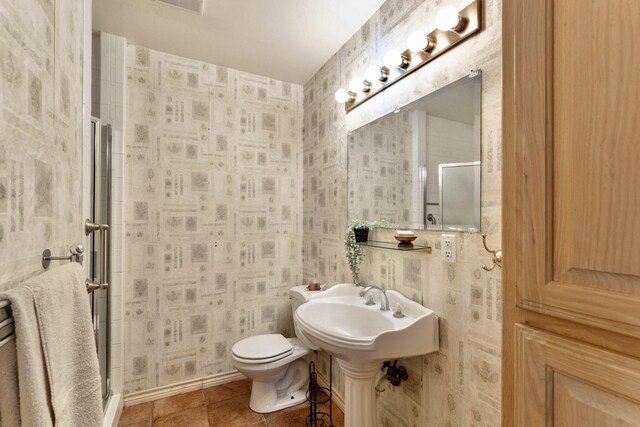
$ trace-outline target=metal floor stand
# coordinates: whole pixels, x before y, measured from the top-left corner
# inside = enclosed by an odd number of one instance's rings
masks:
[[[306,394],[307,400],[309,403],[309,415],[306,420],[306,426],[313,427],[324,426],[333,427],[332,412],[332,356],[330,356],[329,381],[329,387],[321,387],[317,381],[317,375],[315,361],[309,362],[309,388]],[[318,406],[328,403],[328,413],[319,409]]]

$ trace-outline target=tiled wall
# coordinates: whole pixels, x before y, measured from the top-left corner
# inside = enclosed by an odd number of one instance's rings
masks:
[[[62,0],[54,1],[25,0],[20,2],[4,1],[0,3],[0,289],[11,287],[26,278],[42,272],[41,255],[44,248],[50,248],[54,254],[67,254],[71,244],[84,242],[81,213],[83,92],[83,0]]]
[[[499,0],[483,0],[484,16],[483,31],[347,114],[334,100],[335,89],[346,86],[351,77],[363,76],[367,66],[381,63],[385,52],[392,48],[404,50],[408,34],[420,28],[428,30],[435,27],[435,15],[443,3],[437,0],[387,0],[376,14],[326,63],[304,87],[304,279],[315,279],[331,283],[351,281],[344,250],[344,232],[348,222],[347,203],[347,156],[348,132],[357,128],[464,76],[472,69],[481,68],[483,72],[482,109],[482,229],[488,234],[490,247],[500,247],[501,208],[501,4]],[[389,387],[380,395],[377,407],[381,426],[499,425],[500,421],[501,285],[500,271],[486,272],[480,266],[490,262],[479,234],[457,234],[457,264],[441,263],[440,232],[420,231],[417,243],[433,245],[433,254],[399,254],[393,251],[368,249],[360,274],[365,282],[397,289],[435,311],[440,317],[441,350],[434,354],[406,361],[410,374],[410,381],[398,388]],[[393,240],[391,233],[378,233],[377,240]],[[452,0],[450,4],[462,8],[469,0]],[[342,377],[336,375],[337,392],[342,392]],[[327,359],[323,356],[320,366],[326,373]]]
[[[197,61],[182,58],[136,46],[128,46],[126,147],[125,272],[125,393],[231,371],[230,348],[240,338],[261,333],[282,332],[289,336],[293,334],[288,289],[302,281],[302,87]]]

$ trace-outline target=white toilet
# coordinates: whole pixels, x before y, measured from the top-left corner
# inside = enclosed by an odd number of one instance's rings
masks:
[[[232,347],[232,355],[233,363],[237,370],[249,378],[253,380],[249,407],[257,413],[269,413],[299,404],[306,400],[306,392],[309,376],[307,363],[300,359],[310,351],[319,349],[310,344],[304,337],[292,338],[288,339],[279,334],[269,334],[249,337],[239,341]],[[307,290],[306,286],[297,286],[289,290],[292,313],[302,304],[308,301],[310,295],[317,292]]]

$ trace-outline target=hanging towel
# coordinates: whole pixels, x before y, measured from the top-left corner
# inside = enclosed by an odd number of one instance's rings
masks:
[[[17,349],[20,410],[23,426],[76,426],[97,427],[102,425],[102,408],[100,376],[83,267],[77,263],[69,263],[28,280],[17,287],[8,291],[3,297],[10,300],[15,323]]]
[[[18,373],[16,351],[16,341],[13,339],[0,347],[0,426],[5,427],[21,427],[20,417],[18,379]]]
[[[11,304],[16,336],[16,350],[18,365],[18,380],[21,423],[25,426],[35,426],[44,427],[53,426],[53,412],[50,404],[49,391],[49,386],[40,339],[40,334],[34,304],[33,296],[30,290],[22,285],[20,285],[0,295],[0,299],[8,299]]]

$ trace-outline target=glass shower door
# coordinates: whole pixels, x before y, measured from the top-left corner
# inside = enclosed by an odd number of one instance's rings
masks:
[[[93,222],[99,224],[111,224],[111,129],[109,125],[101,126],[100,119],[92,118],[92,172],[91,195],[91,213]],[[99,289],[91,292],[91,302],[94,332],[98,354],[102,386],[103,408],[107,404],[110,394],[110,292],[108,287],[104,289]],[[107,284],[111,282],[109,267],[109,262],[101,263],[102,249],[107,248],[105,256],[109,256],[110,244],[107,240],[105,247],[100,240],[104,238],[109,239],[110,234],[93,232],[88,237],[88,243],[90,250],[89,263],[89,273],[93,282],[99,282],[99,278],[107,278]],[[100,269],[106,267],[106,277]]]

